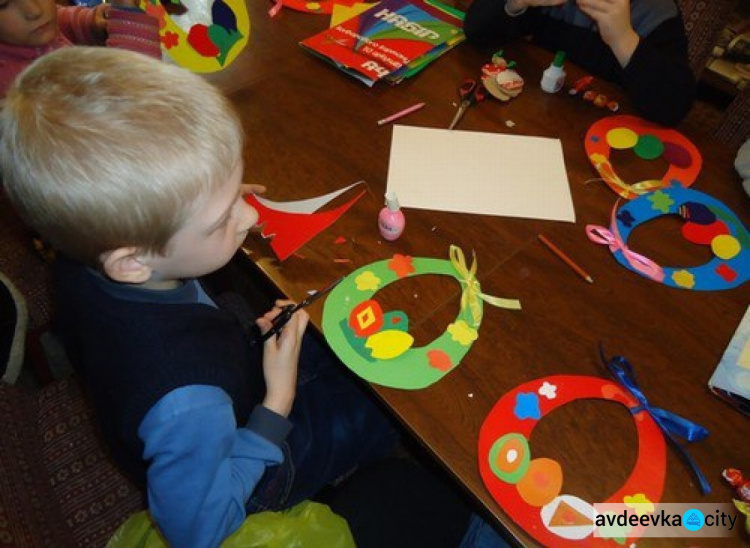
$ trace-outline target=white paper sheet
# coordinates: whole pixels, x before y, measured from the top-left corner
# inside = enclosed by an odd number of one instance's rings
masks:
[[[387,186],[387,191],[395,191],[402,206],[423,209],[575,222],[575,214],[560,141],[556,139],[453,130],[425,128],[396,125],[393,130]]]

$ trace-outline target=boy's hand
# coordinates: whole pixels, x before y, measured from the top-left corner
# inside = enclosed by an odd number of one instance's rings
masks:
[[[285,417],[289,414],[295,397],[299,354],[304,333],[310,317],[305,310],[298,310],[292,316],[279,335],[270,337],[264,344],[263,368],[266,385],[266,396],[262,404],[269,409]],[[273,325],[272,320],[280,313],[283,306],[293,304],[292,302],[279,300],[273,309],[256,321],[262,333],[266,333]]]
[[[618,61],[622,67],[626,66],[637,46],[640,39],[632,27],[630,15],[630,0],[577,0],[578,8],[596,22],[603,41],[609,45]]]
[[[262,185],[258,184],[241,184],[241,193],[244,195],[253,193],[254,194],[260,194],[266,192],[266,187]]]

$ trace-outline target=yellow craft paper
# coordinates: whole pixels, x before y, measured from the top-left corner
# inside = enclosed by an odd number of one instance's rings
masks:
[[[394,330],[387,330],[371,335],[366,341],[365,346],[371,350],[371,356],[376,359],[383,360],[387,360],[395,358],[401,355],[409,349],[413,345],[414,339],[410,334],[402,331]]]
[[[741,250],[741,246],[738,240],[734,237],[730,235],[717,235],[711,242],[711,247],[714,254],[721,259],[726,260],[731,259],[740,253]]]
[[[631,129],[622,127],[610,130],[606,135],[606,140],[611,148],[623,150],[631,148],[635,146],[638,140],[638,134]]]
[[[402,206],[446,211],[575,222],[575,214],[560,141],[556,139],[454,130],[412,127],[396,125],[393,131],[387,185],[387,190],[395,192]],[[477,113],[470,109],[464,117],[463,124]]]
[[[338,4],[334,4],[333,6],[329,28],[332,28],[337,25],[362,13],[376,4],[377,3],[360,3],[350,6],[346,6]]]

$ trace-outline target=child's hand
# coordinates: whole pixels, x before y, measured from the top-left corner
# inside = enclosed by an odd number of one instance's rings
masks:
[[[108,35],[108,23],[109,11],[111,7],[110,4],[99,4],[93,8],[94,12],[93,33],[98,42],[104,43]]]
[[[309,320],[309,316],[305,310],[297,310],[286,324],[279,335],[270,337],[264,344],[263,368],[266,385],[266,396],[262,404],[269,409],[285,417],[289,414],[295,397],[299,354],[303,335]],[[280,313],[283,306],[293,304],[291,301],[283,301],[279,300],[272,310],[256,321],[263,334],[273,327],[272,320]]]
[[[139,8],[139,4],[138,0],[111,0],[106,3],[101,3],[92,8],[94,12],[93,32],[97,41],[104,42],[108,36],[108,26],[109,12],[112,7]]]
[[[578,8],[596,22],[603,41],[610,47],[622,67],[626,66],[639,42],[639,37],[632,27],[630,15],[630,0],[577,0]]]
[[[258,184],[241,184],[241,193],[244,195],[253,193],[254,194],[260,194],[266,192],[266,187],[262,185]]]

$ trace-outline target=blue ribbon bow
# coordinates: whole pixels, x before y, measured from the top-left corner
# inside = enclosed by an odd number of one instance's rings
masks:
[[[640,405],[629,410],[634,415],[644,410],[650,415],[662,432],[667,440],[690,469],[698,481],[702,494],[710,494],[711,488],[708,481],[694,460],[676,439],[678,437],[689,442],[701,441],[707,437],[709,433],[707,429],[700,425],[666,410],[651,406],[636,382],[633,367],[623,356],[615,356],[609,359],[606,358],[602,347],[600,344],[600,356],[607,369],[638,401]]]

